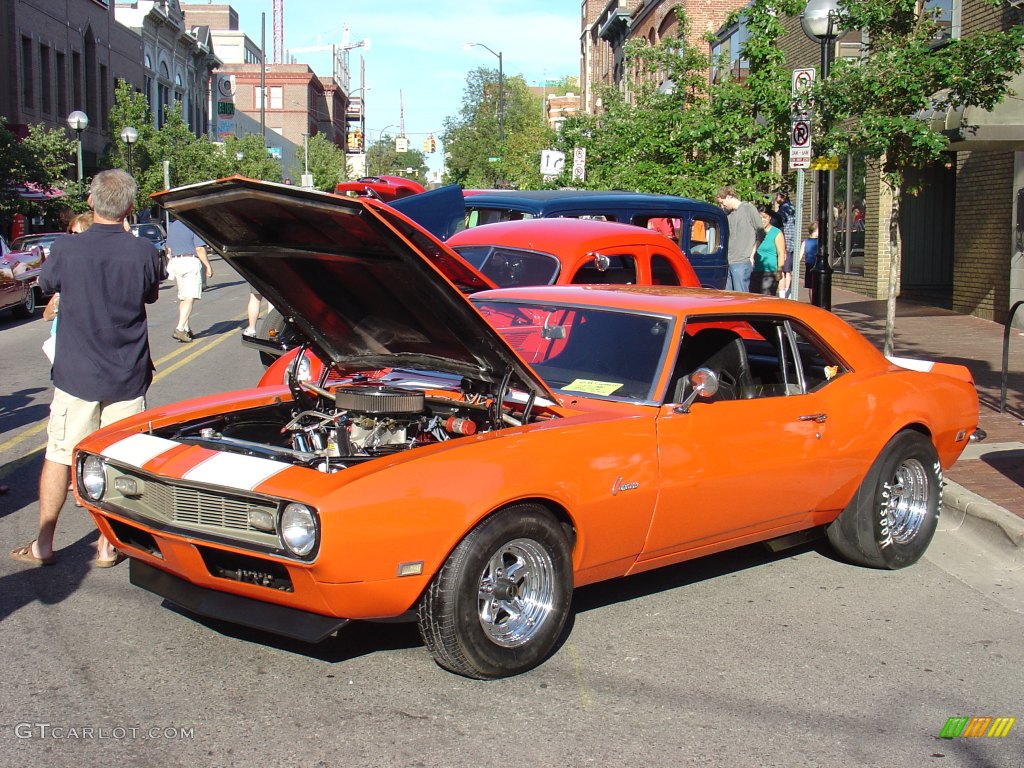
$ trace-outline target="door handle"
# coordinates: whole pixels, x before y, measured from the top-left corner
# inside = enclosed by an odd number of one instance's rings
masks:
[[[820,424],[825,422],[827,419],[827,414],[823,413],[819,413],[815,414],[803,415],[798,418],[799,421],[813,421]]]

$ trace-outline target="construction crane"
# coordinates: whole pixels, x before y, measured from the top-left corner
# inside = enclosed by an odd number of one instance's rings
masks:
[[[284,0],[273,0],[272,16],[273,28],[273,63],[282,63],[284,29],[283,12],[283,8]]]

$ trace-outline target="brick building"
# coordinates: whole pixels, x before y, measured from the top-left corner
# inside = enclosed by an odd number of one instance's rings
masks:
[[[347,58],[336,57],[345,64],[343,73],[336,72],[330,77],[320,77],[306,64],[293,62],[261,64],[261,49],[240,29],[237,12],[229,4],[183,4],[188,22],[209,25],[210,34],[222,63],[216,74],[214,136],[219,139],[262,132],[269,151],[280,159],[283,176],[289,178],[302,174],[304,137],[322,134],[340,149],[345,150],[349,107]],[[266,93],[265,100],[261,99],[261,80]]]
[[[29,125],[41,124],[49,128],[67,128],[66,119],[70,112],[80,109],[89,117],[89,126],[81,133],[84,172],[87,177],[95,171],[100,156],[109,141],[109,114],[117,79],[125,80],[141,91],[144,84],[142,38],[116,20],[114,3],[103,0],[4,0],[0,5],[0,63],[7,74],[7,86],[0,89],[0,112],[8,121],[8,126],[16,135],[25,136]]]
[[[161,127],[166,119],[166,109],[173,104],[180,105],[185,122],[196,136],[208,135],[210,130],[209,108],[213,70],[221,63],[212,50],[208,26],[187,26],[179,0],[134,0],[114,3],[117,21],[135,31],[142,39],[143,84],[141,89],[150,107],[154,127]]]
[[[688,40],[695,47],[706,47],[705,36],[720,29],[731,13],[745,6],[745,0],[690,0],[686,3],[675,0],[583,0],[581,6],[581,109],[592,114],[601,110],[596,86],[614,86],[628,92],[632,85],[625,69],[624,50],[626,42],[641,38],[654,46],[667,38],[674,38],[677,32],[676,8],[685,7],[691,25]],[[652,73],[653,78],[661,77],[661,73]],[[657,86],[669,85],[658,81]]]

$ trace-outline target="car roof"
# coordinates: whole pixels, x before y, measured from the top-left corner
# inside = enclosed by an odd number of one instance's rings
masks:
[[[565,208],[579,208],[597,205],[635,208],[640,207],[658,209],[680,207],[719,212],[719,208],[708,203],[688,198],[669,195],[619,191],[577,190],[485,190],[466,195],[467,206],[482,207],[512,203],[533,210],[539,211],[554,207]]]
[[[450,246],[467,245],[492,245],[496,244],[541,250],[556,254],[570,244],[577,249],[641,243],[664,245],[670,242],[661,234],[635,225],[597,220],[565,218],[533,219],[491,223],[463,230],[450,237],[447,242]]]
[[[583,285],[557,286],[504,288],[479,292],[469,298],[474,303],[494,300],[530,303],[535,302],[585,306],[665,315],[681,319],[699,315],[716,316],[737,314],[790,317],[810,328],[852,366],[879,368],[888,365],[882,353],[849,324],[830,312],[805,303],[757,294],[721,291],[703,288],[685,288],[669,286],[605,285]]]

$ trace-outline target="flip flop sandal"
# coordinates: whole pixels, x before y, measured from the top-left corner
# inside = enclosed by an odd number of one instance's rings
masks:
[[[94,563],[95,567],[100,568],[112,568],[127,559],[127,557],[124,553],[117,551],[114,557],[109,559],[105,559],[95,558]]]
[[[47,558],[42,558],[35,556],[32,552],[32,545],[36,542],[34,540],[26,545],[16,548],[10,552],[10,558],[17,562],[37,566],[49,566],[54,565],[56,561],[54,554]]]

